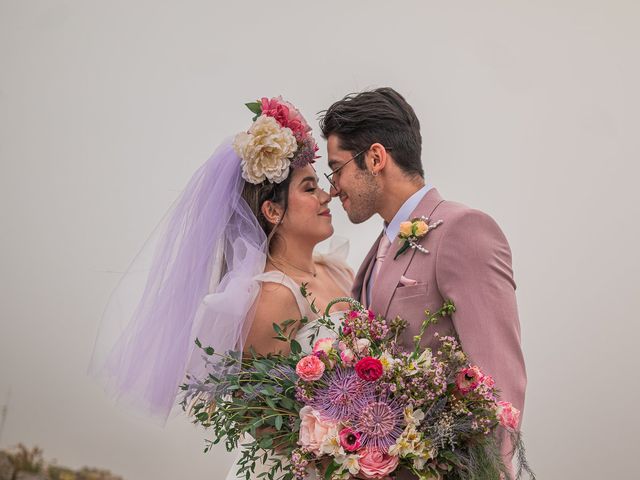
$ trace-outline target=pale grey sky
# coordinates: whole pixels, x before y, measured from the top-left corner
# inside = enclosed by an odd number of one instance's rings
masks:
[[[540,478],[628,478],[635,465],[638,389],[635,383],[638,296],[638,174],[640,85],[640,8],[635,1],[350,1],[300,2],[18,1],[0,0],[0,219],[0,400],[13,390],[0,448],[20,442],[44,447],[45,456],[71,466],[89,465],[108,468],[132,480],[174,478],[221,479],[225,460],[220,450],[202,455],[204,433],[178,415],[163,429],[110,403],[85,373],[101,313],[119,276],[193,172],[223,138],[247,127],[245,101],[281,94],[297,104],[308,118],[348,92],[389,84],[404,94],[421,118],[427,176],[445,197],[485,210],[497,219],[512,245],[529,382],[524,427],[530,460]],[[353,227],[335,203],[335,230],[352,238],[351,265],[357,267],[381,225],[378,219]]]

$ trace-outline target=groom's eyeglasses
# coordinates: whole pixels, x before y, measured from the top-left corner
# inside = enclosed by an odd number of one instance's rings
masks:
[[[336,169],[332,171],[328,174],[325,173],[324,175],[332,187],[337,191],[338,189],[335,183],[335,179],[339,177],[340,171],[348,164],[354,160],[360,155],[365,152],[369,150],[370,147],[367,148],[359,152],[353,156],[346,162]]]
[[[348,164],[354,160],[360,155],[368,151],[372,147],[370,146],[359,152],[353,156],[346,162],[342,165],[328,174],[324,174],[326,178],[332,187],[337,191],[338,191],[335,181],[339,176],[341,170]],[[389,147],[385,147],[386,151],[390,151],[393,149]]]

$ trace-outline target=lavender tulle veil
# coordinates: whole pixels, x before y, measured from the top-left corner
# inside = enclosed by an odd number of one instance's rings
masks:
[[[195,173],[185,189],[130,266],[112,295],[102,319],[88,373],[102,379],[109,395],[152,415],[162,422],[166,421],[174,405],[186,373],[202,378],[206,375],[205,364],[194,342],[196,337],[204,344],[222,352],[241,349],[251,321],[250,312],[259,292],[259,283],[253,278],[264,270],[267,250],[266,237],[257,220],[241,196],[244,183],[241,173],[241,163],[228,138]]]

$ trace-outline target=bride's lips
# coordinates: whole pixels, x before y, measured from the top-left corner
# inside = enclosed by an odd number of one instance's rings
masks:
[[[329,209],[325,210],[318,215],[323,216],[331,217],[331,214]]]

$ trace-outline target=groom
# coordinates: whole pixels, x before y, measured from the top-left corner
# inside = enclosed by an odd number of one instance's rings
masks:
[[[351,222],[359,225],[377,213],[384,221],[384,228],[372,246],[356,276],[352,295],[376,313],[392,318],[398,315],[409,322],[401,341],[409,348],[425,317],[425,309],[436,312],[448,298],[454,302],[456,310],[452,317],[442,318],[424,334],[425,346],[435,347],[434,333],[447,334],[455,330],[471,362],[493,377],[503,399],[522,411],[524,404],[526,373],[520,343],[520,327],[518,318],[510,248],[504,235],[494,220],[485,213],[444,199],[434,187],[425,183],[421,157],[421,138],[419,122],[412,108],[399,93],[390,88],[378,89],[348,96],[330,106],[321,119],[322,134],[327,141],[332,196],[338,197]],[[430,225],[442,222],[417,241],[427,252],[412,247],[395,258],[400,245],[397,239],[402,222],[421,216],[428,217]],[[511,464],[510,443],[505,440],[502,448],[505,461]]]

